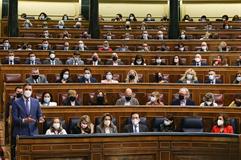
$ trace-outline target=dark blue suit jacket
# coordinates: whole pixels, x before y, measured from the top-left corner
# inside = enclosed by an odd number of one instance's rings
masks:
[[[27,112],[24,101],[23,97],[22,97],[18,99],[14,101],[13,100],[12,108],[13,126],[14,126],[13,131],[13,137],[15,137],[18,135],[23,135],[30,136],[38,134],[38,123],[37,123],[42,114],[38,99],[30,98],[30,115],[27,114]],[[23,123],[23,118],[26,118],[31,115],[31,119],[32,118],[36,120],[36,122],[30,123]]]
[[[190,99],[186,99],[186,103],[187,107],[189,104],[191,106],[195,106],[195,102]],[[174,99],[172,103],[172,105],[180,105],[180,100],[178,99]]]
[[[79,80],[80,83],[86,83],[84,82],[88,81],[83,75]],[[97,83],[97,80],[93,77],[90,78],[90,83]]]

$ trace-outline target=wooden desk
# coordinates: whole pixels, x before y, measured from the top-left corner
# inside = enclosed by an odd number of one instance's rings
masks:
[[[138,134],[129,135],[131,134],[89,135],[80,135],[76,136],[72,135],[55,137],[57,136],[47,136],[25,137],[19,137],[17,141],[17,160],[30,160],[57,159],[62,160],[66,158],[72,159],[76,158],[85,160],[89,159],[94,160],[114,160],[129,159],[134,160],[134,159],[157,160],[163,159],[166,160],[193,159],[201,159],[212,160],[216,159],[223,160],[238,160],[240,157],[240,136],[236,135],[227,135],[205,134],[196,134],[192,133],[188,134],[182,133],[169,134],[159,133],[154,134],[148,133]]]

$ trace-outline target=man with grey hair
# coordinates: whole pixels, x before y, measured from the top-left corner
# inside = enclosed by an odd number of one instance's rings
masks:
[[[39,69],[37,68],[32,68],[31,75],[31,76],[26,79],[26,83],[48,83],[47,79],[46,79],[45,75],[40,75]]]
[[[127,88],[125,91],[124,96],[116,101],[116,105],[123,105],[127,106],[132,105],[139,105],[139,101],[135,98],[133,93],[132,90],[133,89]]]
[[[115,53],[112,53],[112,55],[111,59],[109,59],[106,63],[106,65],[115,65],[113,66],[119,65],[123,65],[123,63],[120,58],[119,60],[118,57],[117,53],[113,52]]]
[[[183,87],[184,88],[180,88],[179,91],[178,96],[177,98],[173,100],[172,105],[187,106],[194,106],[195,104],[195,102],[190,99],[190,94],[188,89]]]

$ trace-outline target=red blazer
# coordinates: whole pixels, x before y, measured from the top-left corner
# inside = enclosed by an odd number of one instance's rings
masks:
[[[214,125],[211,132],[214,133],[233,133],[233,128],[231,125],[227,125],[226,128],[225,126],[223,132],[221,132],[220,127],[219,127],[216,125]]]

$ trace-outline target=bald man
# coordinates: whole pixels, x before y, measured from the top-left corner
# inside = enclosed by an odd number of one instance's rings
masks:
[[[128,87],[125,91],[124,96],[117,100],[116,105],[122,105],[126,106],[133,105],[139,105],[139,101],[135,98],[134,97],[131,89],[129,88]]]

